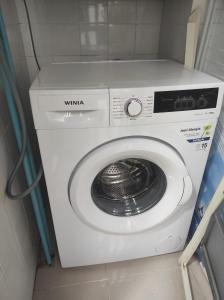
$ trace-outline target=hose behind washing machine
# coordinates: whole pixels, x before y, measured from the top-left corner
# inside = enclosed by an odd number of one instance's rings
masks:
[[[13,93],[14,98],[16,105],[20,121],[21,131],[21,145],[20,154],[15,166],[10,175],[7,181],[6,188],[6,193],[9,199],[15,200],[23,198],[30,194],[32,190],[36,187],[40,180],[43,174],[43,170],[42,166],[40,167],[37,175],[35,179],[31,185],[27,189],[22,192],[18,194],[14,194],[12,191],[13,187],[13,184],[15,180],[19,170],[23,162],[26,153],[28,136],[27,138],[27,128],[25,119],[24,112],[22,105],[21,98],[13,78],[11,72],[4,59],[2,48],[1,47],[0,56],[0,72],[2,79],[2,81],[7,83],[10,87]]]

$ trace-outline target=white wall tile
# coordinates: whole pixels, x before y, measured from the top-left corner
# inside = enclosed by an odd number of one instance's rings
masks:
[[[222,49],[224,52],[224,39],[223,28],[223,24],[214,24],[213,26],[213,30],[212,30],[210,38],[209,45],[216,49]]]
[[[75,62],[81,61],[80,60],[80,55],[76,55],[78,56],[56,56],[52,57],[52,62],[59,63]]]
[[[224,64],[221,64],[217,61],[208,61],[206,64],[206,72],[214,76],[219,78],[224,81]]]
[[[27,18],[25,9],[23,0],[14,0],[16,7],[18,19],[18,23],[27,23]],[[6,0],[2,0],[4,1]]]
[[[15,60],[18,57],[20,57],[24,56],[24,47],[21,35],[20,29],[18,25],[19,24],[9,24],[6,28],[7,33],[10,46],[12,56]]]
[[[81,50],[81,54],[84,55],[99,55],[106,56],[107,52],[107,26],[102,24],[103,25],[97,24],[98,25],[90,24],[81,24],[80,27],[80,34]]]
[[[109,25],[109,45],[108,52],[109,50],[109,55],[115,57],[115,58],[119,58],[124,56],[129,57],[133,55],[134,53],[135,33],[135,26],[133,25]]]
[[[3,300],[10,300],[8,292],[9,289],[6,283],[6,281],[2,270],[0,266],[0,299]]]
[[[219,62],[220,64],[224,65],[224,50],[221,48],[215,48],[212,44],[208,47],[206,60],[215,62]]]
[[[29,225],[25,210],[22,203],[19,203],[19,201],[13,201],[6,198],[3,202],[3,208],[7,213],[8,217],[14,233],[14,238],[17,245],[18,250],[23,258],[28,264],[30,259],[33,263],[34,258],[32,252],[32,245],[30,242],[30,238]]]
[[[160,36],[159,55],[163,58],[170,58],[178,61],[182,63],[184,62],[186,41],[186,36],[188,17],[190,16],[192,7],[192,1],[186,0],[164,0],[164,4],[161,25]]]
[[[80,46],[79,27],[75,25],[63,24],[40,24],[33,26],[33,27],[36,50],[38,56],[45,56],[66,55],[76,55],[80,54]]]
[[[16,201],[9,200],[5,195],[2,208],[6,211],[14,234],[14,240],[17,246],[18,251],[24,259],[24,262],[26,262],[30,265],[33,265],[33,269],[35,266],[35,262],[36,258],[32,248],[32,243],[29,242],[32,241],[32,237],[26,211],[23,204],[24,201],[31,201],[29,197],[26,200]],[[12,126],[9,126],[4,137],[6,147],[5,148],[6,152],[5,154],[11,158],[9,164],[8,162],[7,178],[18,158],[18,154],[17,147]],[[17,177],[13,186],[14,193],[19,193],[26,188],[26,185],[23,172],[21,171]]]
[[[27,0],[30,16],[32,23],[67,23],[65,24],[72,23],[78,23],[78,2],[75,0],[62,0],[64,1],[58,0]]]
[[[32,282],[34,282],[34,279],[35,273],[34,271],[31,277],[30,275],[22,261],[17,258],[17,260],[14,252],[14,254],[14,259],[12,256],[11,262],[7,269],[4,272],[6,283],[9,288],[8,292],[9,296],[10,299],[23,300],[31,300],[32,298],[32,294],[33,286]]]
[[[166,35],[163,31],[161,36],[162,42],[160,39],[160,54],[162,58],[170,58],[178,61],[183,63],[184,61],[185,54],[186,36],[186,26],[184,25],[176,25],[174,29],[171,25],[171,30],[166,32]],[[175,32],[175,39],[173,38],[174,34]]]
[[[1,8],[3,13],[4,21],[6,25],[13,24],[17,24],[18,22],[17,12],[14,0],[8,0],[6,1],[1,1]]]
[[[32,27],[37,55],[40,57],[68,57],[66,60],[70,61],[69,57],[79,57],[81,61],[94,58],[103,60],[108,59],[131,59],[135,53],[137,44],[137,54],[146,54],[147,49],[153,51],[158,50],[158,37],[155,36],[155,31],[152,26],[150,30],[150,34],[154,38],[149,45],[149,36],[146,31],[146,39],[143,32],[138,25],[148,24],[159,25],[161,21],[161,17],[163,9],[163,0],[123,0],[119,1],[115,0],[69,0],[63,1],[43,0],[39,1],[33,0],[28,0],[28,4],[32,23]],[[21,3],[22,0],[18,0],[17,8],[20,20],[26,56],[29,57],[33,56],[33,51],[30,36],[23,5]],[[26,59],[32,64],[28,67],[32,79],[36,72],[36,68],[31,58]],[[75,6],[76,13],[73,20],[70,13],[74,11]],[[139,41],[140,35],[145,41]],[[136,28],[139,32],[136,36]],[[77,19],[79,24],[76,26]],[[155,44],[154,48],[151,43]],[[144,47],[140,50],[141,45]],[[138,37],[138,41],[134,40]],[[147,53],[152,55],[152,52]]]
[[[3,205],[4,199],[3,195],[1,193],[0,200],[0,235],[1,239],[0,248],[0,262],[1,270],[6,270],[9,264],[10,266],[11,262],[11,255],[13,251],[13,257],[15,253],[15,245],[13,235],[11,228],[11,225],[9,221],[8,216],[5,210]]]
[[[137,23],[142,24],[140,23],[159,24],[161,23],[162,12],[163,8],[163,1],[161,0],[141,0],[137,1]]]
[[[224,15],[224,2],[221,0],[216,0],[215,7],[215,13],[214,17],[213,22],[211,25],[210,37],[209,35],[208,39],[208,43],[209,47],[208,47],[204,61],[203,71],[204,71],[223,80],[224,80],[224,37],[223,33]]]
[[[154,54],[158,53],[159,43],[159,41],[160,25],[137,25],[136,32],[136,53],[141,54]]]
[[[27,109],[27,103],[29,107],[28,98],[28,93],[29,81],[27,65],[24,54],[24,44],[22,38],[21,29],[19,25],[20,24],[8,24],[6,28],[8,36],[10,46],[16,73],[16,78],[19,79],[17,83],[20,90],[22,97],[23,95],[22,99],[27,101],[23,102],[25,110],[25,112],[27,112],[26,107]]]
[[[35,60],[34,57],[35,56],[27,56],[26,58],[28,69],[28,70],[30,81],[31,83],[34,80],[37,75],[39,71]],[[43,67],[48,64],[52,62],[53,60],[51,56],[44,56],[42,57],[38,56],[37,58],[39,63],[41,67]]]
[[[9,300],[13,299],[20,300],[31,300],[36,268],[38,246],[33,244],[37,239],[37,234],[34,228],[34,223],[29,218],[27,214],[32,215],[29,210],[22,201],[13,201],[6,198],[5,193],[6,180],[18,156],[17,148],[14,134],[12,130],[10,119],[7,113],[6,103],[1,90],[0,95],[1,108],[0,113],[0,206],[0,300]],[[18,20],[14,21],[17,13],[13,4],[12,0],[2,0],[1,4],[9,10],[2,11],[6,20],[6,28],[16,71],[16,77],[19,79],[18,84],[27,116],[31,116],[28,108],[29,104],[27,100],[29,81],[28,72],[25,57],[24,46],[19,25]],[[14,192],[21,191],[24,186],[24,178],[22,173],[20,173],[14,185]],[[16,0],[16,4],[20,3],[22,8],[21,0]],[[5,113],[3,119],[1,113]],[[4,122],[4,131],[2,126]]]
[[[154,54],[135,54],[133,58],[137,60],[153,60],[158,59],[158,54],[156,53]]]
[[[79,20],[80,22],[89,23],[106,23],[107,21],[107,2],[104,0],[81,0],[83,1],[79,1]]]
[[[109,0],[108,3],[108,18],[109,23],[113,24],[126,23],[130,24],[136,22],[136,1],[132,0],[124,0],[120,1],[114,0]]]
[[[14,274],[21,274],[17,277],[21,278],[26,277],[26,262],[23,257],[16,241],[15,238],[14,230],[10,221],[7,213],[4,207],[4,201],[0,203],[0,210],[1,210],[0,214],[1,218],[0,223],[1,227],[0,228],[1,237],[0,256],[0,262],[2,271],[6,279],[8,286],[12,286],[18,288],[17,284],[18,280],[14,276]],[[14,294],[14,298],[12,297],[9,299],[17,299]],[[14,278],[14,279],[10,280],[10,278]],[[9,290],[9,294],[11,294],[10,292]],[[34,267],[33,270],[34,273]],[[31,289],[31,287],[28,288]]]
[[[80,61],[83,62],[96,61],[100,61],[104,60],[103,61],[107,60],[107,57],[104,57],[96,55],[84,55],[80,56]]]
[[[192,1],[186,0],[166,0],[164,1],[163,16],[163,23],[164,21],[167,25],[168,27],[169,23],[178,24],[186,24],[191,13],[192,7]]]
[[[223,0],[216,0],[216,9],[224,9],[224,4]]]
[[[19,25],[20,29],[23,42],[25,54],[25,56],[32,56],[34,55],[31,41],[30,33],[29,29],[28,24],[24,23]]]
[[[224,24],[224,9],[216,9],[215,12],[214,23],[218,24],[219,23]]]
[[[31,223],[29,223],[22,201],[13,201],[6,198],[4,191],[7,178],[18,155],[16,149],[15,139],[10,125],[4,135],[0,139],[0,157],[1,165],[0,174],[1,188],[2,190],[0,194],[0,264],[5,278],[6,284],[9,288],[7,292],[9,299],[30,300],[33,286],[36,266],[37,252],[32,248],[33,240],[31,228]],[[20,175],[15,184],[14,192],[19,192],[24,184],[20,185],[22,176]]]

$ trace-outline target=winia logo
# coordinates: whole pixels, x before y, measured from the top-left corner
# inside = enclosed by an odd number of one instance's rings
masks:
[[[64,101],[65,105],[84,105],[84,104],[83,100],[70,100],[68,101]]]

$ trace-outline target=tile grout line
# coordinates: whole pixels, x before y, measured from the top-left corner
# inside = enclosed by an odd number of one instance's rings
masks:
[[[106,26],[107,30],[106,35],[107,33],[107,42],[106,40],[107,46],[107,52],[106,59],[109,60],[109,47],[110,45],[109,40],[110,42],[109,35],[109,30],[110,32],[109,25],[109,0],[107,0],[105,1],[106,5],[106,9],[107,19],[107,24]]]
[[[101,279],[99,280],[91,280],[83,282],[79,282],[75,283],[67,284],[55,286],[53,286],[47,289],[33,289],[36,291],[52,291],[60,289],[64,289],[70,287],[82,286],[87,285],[93,283],[101,283],[106,282],[108,281],[109,283],[109,279]]]
[[[72,22],[63,23],[59,22],[50,22],[50,23],[46,21],[44,22],[36,22],[34,23],[38,25],[42,24],[51,25],[57,24],[60,25],[74,25],[78,27],[79,32],[78,36],[79,40],[79,55],[73,53],[72,55],[61,54],[57,56],[75,56],[80,57],[80,59],[85,56],[82,52],[83,52],[81,41],[81,23],[89,25],[93,24],[98,25],[99,25],[98,21],[94,23],[85,22],[81,22],[80,15],[81,10],[80,9],[80,1],[82,0],[77,0],[77,5],[78,9],[77,16],[78,16],[76,21]],[[109,11],[109,0],[105,0],[105,3],[104,1],[106,16],[104,22],[100,23],[100,26],[101,25],[105,25],[105,32],[107,36],[106,39],[106,43],[105,48],[106,46],[105,56],[100,53],[90,54],[86,56],[89,56],[96,57],[100,58],[104,60],[104,58],[109,59],[110,57],[110,41],[109,35],[110,37],[109,31],[110,33]],[[130,23],[128,22],[115,22],[114,25],[134,25],[134,43],[131,56],[133,60],[136,55],[136,50],[137,27],[139,24],[144,25],[154,25],[154,24],[154,23],[150,23],[150,24],[142,22],[138,23],[137,20],[138,8],[138,4],[137,0],[135,0],[135,21]],[[20,23],[22,24],[27,24],[25,21]],[[42,55],[43,58],[46,55]],[[155,25],[157,25],[157,23],[156,22]],[[126,59],[124,58],[122,57],[122,59]]]
[[[135,0],[135,22],[134,26],[135,24],[134,31],[135,29],[134,38],[134,47],[132,57],[132,59],[134,59],[136,55],[137,38],[137,28],[138,24],[137,23],[138,9],[138,5],[137,1],[139,0]]]

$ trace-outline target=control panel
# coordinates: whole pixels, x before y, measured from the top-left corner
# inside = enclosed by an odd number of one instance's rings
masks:
[[[196,110],[216,108],[219,88],[210,88],[208,89],[199,89],[187,90],[169,91],[155,92],[155,98],[154,113],[174,112],[181,111]]]
[[[126,89],[120,89],[110,90],[110,123],[112,126],[127,125],[139,125],[153,122],[153,123],[166,121],[167,122],[172,121],[193,120],[203,118],[209,118],[214,116],[219,94],[219,88],[214,88],[175,90],[165,90],[161,91],[150,88]]]

